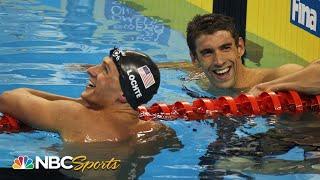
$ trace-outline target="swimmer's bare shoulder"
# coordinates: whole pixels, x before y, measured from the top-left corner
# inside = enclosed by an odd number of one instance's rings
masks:
[[[266,82],[271,81],[276,79],[290,74],[299,71],[304,68],[303,66],[296,64],[285,64],[279,67],[268,71],[268,74],[263,81],[264,82]]]
[[[166,127],[165,125],[159,122],[153,121],[149,121],[139,120],[139,121],[135,127],[133,127],[132,132],[134,134],[144,133],[147,134],[156,132],[162,130]]]
[[[126,141],[130,137],[127,130],[127,127],[124,122],[122,125],[116,122],[116,121],[120,120],[123,115],[121,114],[113,115],[115,114],[110,114],[106,117],[107,112],[94,110],[92,109],[86,108],[83,104],[75,102],[65,102],[69,104],[69,107],[73,107],[73,110],[68,111],[66,110],[63,115],[62,119],[64,119],[64,125],[60,128],[59,132],[64,140],[64,141],[75,142],[115,142]],[[136,121],[133,118],[132,121]]]
[[[64,141],[73,142],[84,142],[88,134],[100,141],[99,136],[96,132],[99,130],[106,130],[108,133],[107,129],[100,129],[105,127],[101,124],[103,118],[95,111],[87,108],[80,101],[62,100],[56,100],[51,102],[52,104],[51,109],[47,111],[50,112],[46,115],[49,116],[49,120],[45,125],[36,127],[37,128],[52,131],[59,132]],[[93,118],[97,123],[92,123]],[[44,118],[39,118],[42,120]],[[87,125],[90,124],[90,126]],[[110,126],[105,126],[106,127]]]
[[[148,127],[147,129],[150,129],[144,131],[140,129],[140,131],[136,132],[137,136],[136,136],[138,141],[142,142],[149,141],[156,141],[158,142],[171,139],[174,138],[176,138],[176,133],[173,129],[159,121],[149,121],[145,122],[145,121],[141,123],[146,123]]]
[[[78,128],[79,122],[80,122],[89,115],[86,109],[80,102],[67,100],[58,100],[54,101],[56,107],[54,112],[51,112],[58,115],[56,116],[55,117],[55,122],[54,124],[58,127],[54,128],[60,131],[68,130],[72,127],[73,128]],[[75,122],[77,121],[78,123]]]
[[[148,154],[155,154],[153,153],[158,152],[163,148],[170,148],[170,151],[177,151],[183,147],[182,143],[177,136],[175,130],[158,121],[154,122],[150,122],[153,127],[153,131],[146,133],[141,132],[137,134],[136,138],[134,140],[136,146],[137,144],[137,148],[139,152],[140,153],[145,155]]]
[[[138,138],[143,136],[148,137],[154,136],[158,137],[159,133],[166,132],[166,135],[170,134],[175,136],[175,132],[170,128],[160,122],[150,121],[146,121],[140,120],[134,125],[135,119],[130,120],[126,119],[123,121],[115,117],[111,119],[108,115],[109,120],[107,120],[103,113],[97,114],[97,112],[86,108],[81,103],[66,101],[61,101],[62,105],[62,108],[67,106],[73,110],[63,110],[62,116],[60,121],[58,122],[63,122],[63,127],[61,124],[60,127],[59,132],[64,140],[72,142],[101,141],[113,141],[117,142],[129,140],[132,137],[136,137]],[[118,123],[118,119],[123,123],[120,124]],[[95,123],[92,123],[93,119]],[[128,132],[128,128],[130,129]]]

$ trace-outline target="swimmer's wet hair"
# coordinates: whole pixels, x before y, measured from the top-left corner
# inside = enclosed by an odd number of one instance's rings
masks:
[[[195,56],[196,56],[196,52],[195,41],[200,35],[205,34],[211,34],[217,31],[221,30],[225,30],[230,32],[235,41],[236,45],[238,45],[239,37],[239,33],[236,29],[234,21],[235,20],[231,17],[220,14],[207,14],[203,15],[196,15],[188,24],[186,34],[187,32],[187,41],[190,52]]]

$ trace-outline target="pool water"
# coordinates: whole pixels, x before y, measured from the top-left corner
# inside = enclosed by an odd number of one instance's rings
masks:
[[[318,118],[311,115],[304,115],[300,117],[288,115],[280,117],[270,116],[266,117],[220,118],[198,122],[194,121],[190,122],[179,120],[162,122],[173,129],[177,135],[159,134],[157,138],[147,140],[139,145],[98,143],[82,144],[73,144],[63,143],[58,134],[44,131],[36,131],[20,133],[0,133],[0,167],[11,167],[14,158],[20,155],[26,155],[30,157],[50,155],[78,155],[83,154],[98,160],[107,156],[112,156],[123,158],[124,165],[119,172],[108,173],[92,172],[81,175],[70,172],[63,173],[75,177],[115,177],[119,179],[213,179],[217,178],[236,179],[249,179],[253,178],[266,179],[303,179],[320,178],[320,161],[319,124],[314,119]],[[152,17],[147,17],[117,1],[109,0],[94,1],[88,0],[69,1],[65,0],[50,1],[46,0],[24,1],[9,0],[1,1],[0,22],[0,92],[21,87],[27,87],[73,97],[78,97],[84,89],[87,82],[88,77],[85,71],[77,69],[79,64],[98,64],[111,48],[118,46],[124,49],[133,49],[145,52],[153,58],[157,63],[189,59],[188,50],[184,35],[163,25],[160,19]],[[161,85],[159,92],[149,104],[161,101],[169,104],[181,100],[192,102],[194,100],[182,90],[182,84],[186,84],[191,89],[203,94],[208,93],[195,82],[185,82],[181,80],[188,75],[188,72],[172,69],[161,69]]]

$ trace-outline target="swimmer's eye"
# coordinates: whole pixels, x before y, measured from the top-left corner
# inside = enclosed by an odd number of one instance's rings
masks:
[[[232,45],[229,44],[221,46],[220,50],[221,48],[221,50],[226,52],[231,50],[231,46]]]
[[[105,64],[104,69],[106,74],[110,73],[109,72],[109,70],[107,66]]]
[[[209,55],[213,54],[213,50],[209,49],[203,49],[205,50],[201,50],[200,53],[202,56],[211,56]]]
[[[110,71],[109,67],[107,63],[103,62],[102,65],[103,68],[105,73],[108,74]]]

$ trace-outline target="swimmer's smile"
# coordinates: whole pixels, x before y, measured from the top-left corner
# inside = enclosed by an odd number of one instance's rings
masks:
[[[87,86],[87,88],[95,88],[96,86],[90,79]]]
[[[212,73],[209,73],[215,77],[215,79],[222,81],[225,81],[230,79],[231,77],[232,65],[231,65],[229,66],[228,66],[221,68],[212,69],[210,72]]]

